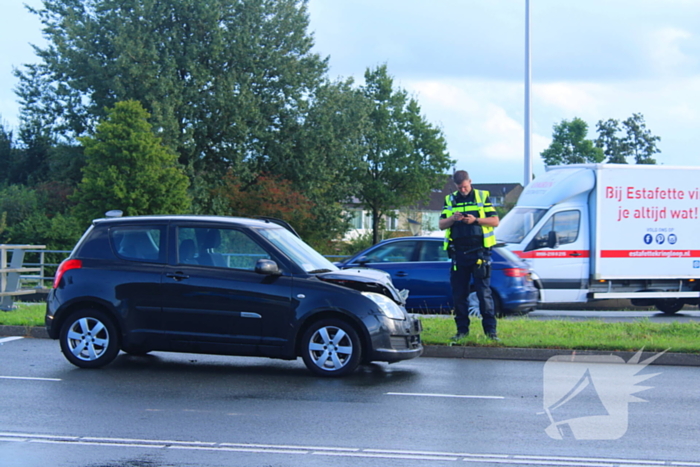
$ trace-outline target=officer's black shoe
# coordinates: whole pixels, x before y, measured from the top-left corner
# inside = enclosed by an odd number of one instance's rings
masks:
[[[452,341],[456,341],[460,340],[469,336],[469,332],[459,332],[451,338]]]
[[[487,335],[488,338],[493,341],[500,341],[500,340],[496,333],[492,333]]]

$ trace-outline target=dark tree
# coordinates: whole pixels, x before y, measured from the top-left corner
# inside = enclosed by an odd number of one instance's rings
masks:
[[[98,217],[103,217],[105,212],[114,209],[122,210],[125,215],[176,214],[187,212],[190,202],[187,192],[188,180],[177,164],[177,156],[155,136],[148,121],[148,113],[135,101],[119,102],[110,110],[106,119],[98,125],[94,136],[84,137],[80,139],[85,147],[86,164],[83,170],[83,178],[73,198],[77,204],[76,211],[77,217],[86,222]]]
[[[364,137],[364,150],[362,163],[353,172],[353,177],[360,185],[356,195],[360,202],[372,213],[373,227],[373,243],[378,243],[380,219],[391,210],[416,204],[428,197],[432,189],[441,187],[446,173],[453,162],[449,157],[441,130],[433,126],[422,116],[417,101],[409,98],[405,90],[394,89],[393,78],[388,74],[386,64],[372,70],[368,69],[365,74],[365,84],[360,88],[372,107],[369,115],[370,125]]]
[[[587,135],[588,127],[587,123],[576,116],[573,120],[569,121],[565,120],[554,126],[553,136],[553,140],[549,147],[541,153],[541,155],[546,165],[551,166],[556,165],[585,163],[592,162],[602,162],[605,156],[602,149],[595,147],[593,141],[586,139]]]
[[[629,118],[623,121],[621,125],[618,120],[612,119],[597,122],[597,130],[599,135],[596,141],[596,146],[604,151],[607,163],[628,163],[627,159],[631,156],[636,164],[656,164],[653,155],[661,151],[655,146],[661,137],[652,135],[645,125],[643,116],[639,114],[634,114]]]
[[[163,141],[178,152],[180,162],[193,173],[216,174],[217,178],[244,161],[259,161],[283,150],[290,143],[282,137],[288,125],[296,125],[306,98],[321,81],[328,63],[310,51],[314,42],[307,32],[308,18],[305,0],[44,0],[42,9],[32,10],[40,17],[49,46],[35,51],[41,60],[39,65],[26,67],[18,73],[24,114],[52,124],[52,129],[69,139],[84,133],[118,101],[137,100],[152,114],[151,123]]]
[[[628,150],[629,155],[633,157],[636,164],[656,164],[656,160],[652,156],[660,151],[655,144],[662,138],[653,135],[646,127],[643,116],[639,113],[635,113],[630,117],[622,122],[626,135],[623,141]]]

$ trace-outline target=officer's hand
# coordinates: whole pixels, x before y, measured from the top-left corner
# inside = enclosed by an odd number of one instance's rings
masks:
[[[464,217],[463,213],[459,212],[456,212],[452,217],[455,222],[460,222],[462,221]]]

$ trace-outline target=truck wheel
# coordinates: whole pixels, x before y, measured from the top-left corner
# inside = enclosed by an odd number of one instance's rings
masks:
[[[326,319],[313,324],[304,334],[302,338],[302,358],[308,369],[316,375],[337,377],[346,375],[354,371],[360,363],[362,356],[362,351],[360,339],[351,325],[344,321],[337,319]]]
[[[104,312],[97,310],[85,309],[73,313],[63,324],[60,335],[60,346],[65,357],[73,364],[81,368],[98,368],[111,362],[119,354],[119,338],[116,327],[112,319]]]
[[[666,299],[662,300],[655,301],[656,308],[666,314],[671,315],[676,313],[683,308],[684,304],[683,300],[675,299]]]

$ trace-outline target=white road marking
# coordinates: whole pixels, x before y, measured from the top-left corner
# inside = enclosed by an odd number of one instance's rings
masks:
[[[10,337],[0,338],[0,344],[17,340],[22,339],[23,339],[23,337],[17,336],[14,336]]]
[[[627,459],[525,455],[466,453],[426,451],[367,449],[357,447],[305,446],[241,443],[221,443],[196,441],[157,440],[64,436],[20,433],[0,432],[0,442],[18,442],[94,446],[185,450],[219,452],[236,452],[312,455],[343,457],[416,460],[421,461],[456,461],[488,463],[515,466],[528,465],[532,466],[589,467],[644,467],[665,466],[700,467],[700,462],[668,461]]]
[[[387,392],[386,395],[403,396],[428,397],[460,398],[475,399],[505,399],[505,397],[501,396],[472,395],[445,394],[425,393],[407,393]]]
[[[62,381],[62,379],[54,378],[28,377],[6,376],[5,376],[0,376],[0,379],[20,380],[39,381],[53,381],[55,382]]]

